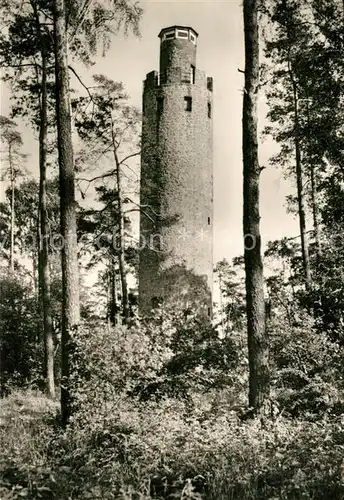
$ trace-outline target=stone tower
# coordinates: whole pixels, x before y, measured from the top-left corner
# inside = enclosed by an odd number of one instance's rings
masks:
[[[213,251],[213,164],[212,141],[212,99],[213,81],[196,67],[196,56],[198,33],[190,27],[173,26],[160,30],[160,72],[154,71],[147,74],[144,83],[140,204],[141,202],[140,231],[139,295],[140,313],[148,313],[157,303],[166,303],[172,298],[172,304],[181,303],[183,307],[191,307],[197,302],[210,316],[212,311]]]

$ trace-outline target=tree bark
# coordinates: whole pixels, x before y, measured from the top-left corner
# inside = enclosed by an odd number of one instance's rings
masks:
[[[269,373],[269,352],[265,321],[264,281],[263,276],[263,266],[261,254],[260,220],[259,201],[259,189],[260,169],[258,159],[257,109],[259,77],[259,41],[258,18],[258,0],[244,0],[243,8],[245,41],[245,85],[243,103],[243,193],[244,206],[243,210],[244,250],[246,282],[246,303],[249,367],[249,405],[256,413],[268,403],[270,394]]]
[[[110,259],[109,273],[110,277],[110,299],[109,316],[110,322],[112,326],[116,326],[118,323],[118,309],[116,295],[116,277],[115,260],[114,256],[111,256]]]
[[[10,260],[9,265],[11,273],[14,271],[14,235],[15,213],[15,176],[13,164],[12,151],[12,145],[10,140],[9,142],[8,150],[9,152],[9,159],[10,173],[11,195],[11,207],[10,230]]]
[[[72,335],[80,320],[77,238],[75,191],[75,178],[73,156],[68,67],[68,54],[66,24],[66,13],[64,0],[54,0],[54,26],[56,101],[57,130],[59,161],[59,181],[61,220],[61,233],[63,246],[62,251],[62,290],[63,294],[62,309],[61,356],[61,409],[62,425],[67,425],[71,416],[72,404],[70,381],[70,360]]]
[[[45,355],[45,366],[46,390],[49,397],[54,399],[55,395],[54,368],[54,348],[53,327],[50,284],[49,251],[49,245],[48,241],[49,231],[49,227],[47,209],[47,130],[48,126],[47,95],[47,55],[44,38],[41,31],[41,25],[36,3],[32,2],[31,4],[34,11],[36,22],[36,26],[40,41],[41,61],[41,88],[40,111],[39,148],[40,182],[39,180],[39,215],[40,227],[38,257],[39,255],[39,265],[40,281],[42,289],[42,304],[43,320]]]
[[[37,259],[38,253],[36,249],[33,251],[32,258],[32,282],[35,295],[38,297],[38,291],[37,272],[38,268],[37,263]]]
[[[118,243],[119,247],[118,251],[119,261],[119,268],[121,281],[122,301],[122,307],[123,323],[128,325],[130,318],[130,313],[127,281],[125,265],[124,244],[124,217],[122,201],[122,182],[120,169],[121,165],[117,154],[117,150],[114,133],[114,123],[111,121],[111,126],[113,150],[116,167],[116,176],[118,200],[119,225],[118,230]]]

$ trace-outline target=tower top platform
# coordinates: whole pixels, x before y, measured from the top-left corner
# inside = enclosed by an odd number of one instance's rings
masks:
[[[198,38],[198,34],[192,27],[179,25],[173,25],[175,26],[170,26],[162,29],[158,35],[162,43],[166,40],[179,38],[180,39],[189,40],[195,44]]]

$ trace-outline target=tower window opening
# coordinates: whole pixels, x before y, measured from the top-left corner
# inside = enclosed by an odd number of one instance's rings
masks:
[[[208,117],[211,118],[212,113],[211,104],[212,103],[208,102]]]
[[[210,217],[208,217],[208,225],[210,225],[210,221],[211,221]]]
[[[190,40],[195,44],[196,44],[196,40],[195,36],[191,33],[190,34]]]
[[[195,66],[193,65],[191,65],[191,80],[192,84],[195,84]]]
[[[162,114],[163,110],[163,99],[162,97],[158,97],[157,100],[157,110],[159,117]]]
[[[177,36],[180,38],[188,38],[188,32],[186,31],[177,31]]]
[[[172,33],[165,34],[165,39],[171,39],[175,37],[175,36],[174,32]]]
[[[188,96],[185,96],[184,99],[185,106],[185,110],[191,112],[192,110],[192,97]]]

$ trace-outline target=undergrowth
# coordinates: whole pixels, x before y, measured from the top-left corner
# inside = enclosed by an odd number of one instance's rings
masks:
[[[270,416],[249,417],[245,403],[247,391],[247,357],[240,334],[220,338],[211,326],[192,318],[174,323],[168,319],[163,323],[134,326],[130,329],[83,328],[73,337],[72,390],[74,409],[71,425],[63,432],[59,424],[59,404],[32,390],[15,390],[3,400],[0,431],[2,450],[0,463],[1,499],[112,500],[188,499],[199,500],[340,500],[344,497],[343,351],[338,344],[315,332],[307,322],[293,327],[280,323],[270,331],[271,398],[273,402]]]
[[[214,405],[215,396],[194,395],[193,411],[185,404],[169,397],[156,402],[140,402],[123,397],[113,398],[95,411],[77,413],[70,427],[62,433],[57,424],[57,403],[52,402],[37,392],[25,391],[13,393],[3,400],[1,426],[1,500],[28,499],[93,499],[143,500],[154,499],[207,499],[211,500],[250,499],[313,499],[341,499],[344,495],[344,486],[341,470],[344,453],[344,423],[339,416],[328,416],[316,421],[278,417],[268,420],[260,418],[243,421],[238,417],[238,412],[227,407],[224,392],[221,403],[217,394],[216,409]]]

